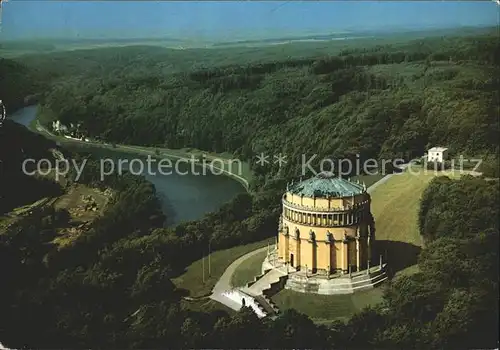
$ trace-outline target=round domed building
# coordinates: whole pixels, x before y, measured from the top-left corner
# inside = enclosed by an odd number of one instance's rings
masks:
[[[369,268],[375,239],[373,218],[370,211],[370,196],[367,192],[364,184],[343,179],[328,172],[324,172],[302,182],[289,184],[285,193],[282,198],[283,211],[280,220],[277,247],[277,257],[281,264],[286,265],[289,272],[298,271],[313,274],[342,274],[356,272]]]
[[[282,213],[279,220],[279,227],[276,243],[273,247],[268,246],[267,254],[262,264],[261,274],[257,276],[244,287],[225,292],[225,296],[242,306],[242,298],[246,298],[255,304],[255,311],[261,315],[276,312],[277,308],[270,298],[284,288],[298,292],[328,295],[349,294],[375,287],[387,279],[386,266],[382,259],[382,255],[378,255],[378,264],[374,264],[375,232],[374,220],[370,210],[371,199],[364,184],[343,179],[330,172],[322,172],[316,176],[300,182],[288,184],[282,199]],[[249,296],[257,298],[252,300]]]
[[[261,273],[243,287],[223,292],[221,297],[232,300],[227,305],[234,305],[235,310],[247,304],[261,317],[268,315],[275,315],[279,310],[270,298],[284,288],[298,292],[328,295],[349,294],[375,287],[387,279],[386,266],[379,255],[378,265],[372,266],[375,238],[374,221],[370,209],[371,199],[364,184],[343,179],[330,172],[322,172],[316,176],[300,182],[288,184],[282,199],[282,213],[280,217],[277,239],[274,247],[268,246],[267,255],[263,261]]]

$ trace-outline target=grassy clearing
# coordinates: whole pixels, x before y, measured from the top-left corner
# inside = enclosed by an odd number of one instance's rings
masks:
[[[185,273],[173,279],[174,283],[178,288],[188,290],[191,297],[197,297],[209,295],[215,284],[222,275],[228,266],[234,261],[245,254],[257,249],[264,247],[269,243],[274,242],[274,237],[265,240],[214,252],[210,256],[210,274],[209,271],[208,257],[198,260],[193,263],[186,269]]]
[[[108,198],[103,192],[83,185],[75,185],[68,190],[68,192],[61,196],[54,204],[55,209],[66,209],[70,212],[72,219],[76,222],[84,222],[92,220],[101,213],[107,204]],[[91,196],[97,205],[97,210],[95,211],[90,210],[86,211],[81,208],[86,204],[83,199],[83,196]]]
[[[58,234],[52,242],[58,245],[63,246],[69,244],[83,232],[82,227],[78,228],[78,226],[93,220],[101,214],[105,208],[108,201],[109,197],[102,192],[92,188],[82,185],[75,185],[68,190],[65,194],[58,198],[54,205],[54,209],[67,209],[71,217],[68,227],[64,227],[57,230]],[[96,210],[85,210],[85,206],[89,203],[84,200],[84,196],[90,196],[96,205]]]
[[[372,204],[371,209],[375,219],[376,237],[379,247],[379,253],[385,255],[393,271],[399,271],[414,265],[417,261],[417,257],[423,242],[418,229],[418,214],[421,195],[431,180],[436,176],[458,177],[458,173],[432,172],[424,173],[421,168],[413,166],[412,170],[393,176],[387,181],[376,188],[372,194]],[[416,175],[417,169],[422,170]]]
[[[421,195],[431,180],[436,176],[442,176],[457,177],[457,174],[442,172],[435,173],[431,171],[424,173],[414,174],[418,168],[413,166],[413,173],[409,171],[395,175],[375,189],[371,196],[372,200],[371,210],[375,218],[377,233],[377,240],[386,240],[399,241],[414,244],[418,246],[422,246],[422,241],[418,230],[417,219]]]
[[[344,321],[348,319],[357,312],[369,305],[373,305],[379,303],[382,299],[383,289],[380,287],[369,290],[360,292],[355,294],[345,295],[332,295],[334,296],[301,293],[285,289],[272,297],[273,302],[282,310],[284,310],[292,308],[311,317],[316,323],[327,323],[336,320],[340,320]]]
[[[372,199],[371,210],[375,220],[377,240],[387,240],[404,242],[421,246],[422,244],[417,225],[417,219],[420,197],[422,193],[432,177],[412,175],[406,172],[401,174],[395,175],[387,181],[376,188],[371,196]]]
[[[258,253],[252,256],[240,264],[236,269],[233,274],[231,278],[231,285],[235,287],[240,287],[245,286],[248,282],[252,281],[255,277],[261,274],[262,270],[262,264],[268,252],[264,251],[265,252]]]

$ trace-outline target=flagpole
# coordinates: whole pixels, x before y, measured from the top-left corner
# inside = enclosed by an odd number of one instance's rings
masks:
[[[208,273],[210,277],[211,275],[211,240],[209,240],[208,247]]]
[[[203,283],[205,283],[205,275],[204,267],[205,263],[204,265],[205,258],[203,253],[202,262],[202,275]]]

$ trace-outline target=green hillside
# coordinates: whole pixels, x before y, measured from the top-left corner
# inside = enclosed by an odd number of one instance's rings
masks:
[[[60,196],[61,187],[20,175],[19,166],[27,157],[44,158],[54,144],[7,120],[0,133],[0,214],[23,211],[16,223],[1,224],[12,217],[0,217],[0,341],[11,348],[228,348],[456,349],[463,348],[495,348],[498,343],[498,181],[466,176],[459,179],[431,178],[412,187],[406,184],[409,172],[385,188],[414,190],[408,198],[397,192],[404,204],[379,195],[387,227],[397,214],[402,229],[382,237],[389,243],[395,236],[410,243],[426,240],[421,252],[404,258],[418,260],[418,268],[391,281],[376,298],[380,303],[368,309],[358,300],[346,298],[346,303],[298,303],[301,310],[313,309],[322,318],[329,317],[326,308],[337,308],[346,321],[323,320],[328,326],[319,326],[292,307],[295,296],[282,295],[283,310],[276,319],[259,319],[249,308],[230,315],[202,297],[188,298],[189,289],[206,293],[235,253],[239,257],[248,247],[264,245],[265,239],[276,235],[282,194],[287,182],[300,175],[301,154],[329,157],[394,158],[421,155],[428,145],[448,145],[454,156],[463,153],[479,156],[487,153],[493,164],[498,160],[498,37],[486,35],[451,37],[447,36],[364,46],[318,48],[310,44],[275,47],[267,51],[254,48],[214,50],[170,50],[159,47],[108,48],[29,55],[0,62],[0,91],[10,111],[31,101],[24,99],[34,93],[42,108],[43,123],[55,118],[65,123],[81,122],[85,134],[116,143],[234,153],[254,165],[251,189],[202,219],[165,228],[154,186],[142,177],[127,174],[99,179],[99,162],[88,155],[62,151],[78,163],[90,157],[79,182],[67,184],[78,191],[63,193],[58,205],[76,201],[81,194],[99,193],[106,206],[88,225],[74,224],[67,212],[49,203],[33,215],[29,208],[43,198]],[[277,165],[256,166],[254,156],[262,152],[272,156],[281,153],[288,156],[288,163],[280,169]],[[200,269],[208,246],[212,254],[215,274],[200,286]],[[417,217],[417,192],[423,191]],[[60,236],[61,230],[79,233]],[[416,222],[403,222],[412,216]]]

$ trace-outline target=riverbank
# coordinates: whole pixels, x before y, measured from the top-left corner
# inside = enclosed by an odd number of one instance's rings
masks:
[[[41,125],[43,115],[39,115],[37,106],[28,106],[9,114],[8,118],[14,122],[23,126],[31,132],[36,133],[70,150],[94,154],[99,159],[108,159],[120,160],[120,164],[115,164],[115,168],[126,170],[136,157],[139,163],[134,163],[143,166],[145,171],[141,171],[146,180],[155,186],[156,194],[161,204],[161,208],[167,219],[164,225],[169,227],[181,223],[200,219],[209,213],[216,212],[222,206],[230,201],[237,195],[247,190],[248,179],[241,175],[235,163],[233,168],[235,173],[238,177],[228,174],[228,169],[220,170],[215,169],[225,165],[220,161],[211,163],[215,166],[213,170],[200,168],[201,164],[195,167],[189,156],[196,153],[194,149],[174,150],[163,150],[163,155],[158,149],[151,147],[135,147],[126,145],[116,146],[97,141],[91,142],[69,139],[51,132]],[[232,156],[223,154],[219,159],[228,159]],[[145,159],[149,154],[152,158],[151,162]],[[207,158],[213,159],[216,155],[209,154]],[[206,160],[206,165],[210,165],[210,161]],[[185,159],[179,162],[175,159]],[[156,167],[161,164],[163,168]],[[161,158],[165,158],[160,164]]]
[[[194,149],[179,149],[177,150],[165,148],[117,144],[109,144],[92,141],[85,141],[53,134],[40,124],[39,120],[36,118],[30,123],[29,128],[33,131],[37,132],[62,144],[77,144],[83,147],[95,147],[120,151],[132,154],[151,156],[155,158],[162,157],[185,162],[192,162],[196,165],[210,170],[214,173],[221,173],[239,182],[248,191],[252,176],[249,164],[236,159],[230,158],[225,155],[209,153]],[[223,167],[215,165],[214,162],[221,163]],[[203,157],[204,161],[199,160]],[[237,167],[236,171],[233,167]]]

